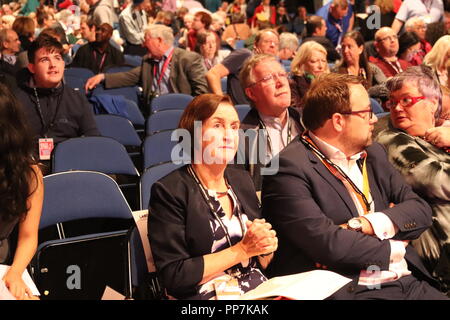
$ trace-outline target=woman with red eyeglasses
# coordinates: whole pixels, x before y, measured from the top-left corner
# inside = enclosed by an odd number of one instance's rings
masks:
[[[387,103],[390,113],[390,121],[389,128],[383,131],[375,139],[386,147],[388,155],[390,161],[403,176],[413,189],[417,193],[429,203],[433,210],[433,225],[412,243],[432,273],[447,289],[450,284],[450,222],[450,155],[447,151],[448,129],[435,127],[442,111],[442,93],[438,82],[431,69],[424,66],[412,67],[388,80],[386,85],[390,93],[390,99]]]

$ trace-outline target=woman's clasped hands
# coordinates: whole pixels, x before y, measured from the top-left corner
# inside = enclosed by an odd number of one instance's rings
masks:
[[[240,246],[249,258],[256,256],[262,255],[266,255],[272,253],[277,250],[278,244],[278,238],[276,237],[276,233],[272,228],[271,224],[265,221],[265,219],[254,219],[256,220],[246,222],[247,230],[243,239],[239,243]]]

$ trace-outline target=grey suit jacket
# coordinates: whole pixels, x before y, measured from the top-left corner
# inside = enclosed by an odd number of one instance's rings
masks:
[[[173,93],[182,93],[194,96],[209,92],[205,77],[206,71],[200,55],[196,53],[187,51],[179,48],[175,48],[170,65],[170,71],[169,82]],[[133,86],[140,85],[143,89],[143,93],[144,101],[148,103],[151,96],[151,89],[153,78],[153,67],[150,54],[143,57],[142,65],[129,71],[109,74],[105,74],[105,88],[112,88],[128,86]]]

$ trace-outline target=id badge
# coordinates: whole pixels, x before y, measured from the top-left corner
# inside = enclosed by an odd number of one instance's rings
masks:
[[[225,280],[215,280],[214,285],[216,293],[217,300],[234,300],[239,299],[239,298],[241,294],[241,290],[239,286],[238,281],[236,278],[232,278]]]
[[[38,140],[39,146],[39,159],[42,160],[50,160],[52,151],[54,147],[54,143],[53,138],[41,138]]]

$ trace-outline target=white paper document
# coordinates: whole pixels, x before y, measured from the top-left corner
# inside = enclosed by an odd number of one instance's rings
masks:
[[[156,270],[149,241],[147,236],[148,232],[147,230],[148,210],[141,210],[137,211],[133,211],[132,213],[140,235],[145,255],[147,263],[148,272],[155,272]]]
[[[289,299],[298,300],[323,300],[330,296],[352,280],[342,276],[334,272],[325,270],[315,270],[311,271],[287,276],[275,277],[263,283],[254,289],[241,296],[240,299],[245,300],[251,300],[264,299],[281,296]]]
[[[2,280],[7,271],[9,270],[10,266],[8,265],[0,265],[0,300],[15,300],[15,298],[14,298],[6,287],[4,281]],[[27,270],[26,269],[22,275],[22,278],[25,283],[32,292],[33,296],[38,296],[40,295],[39,291],[33,281]]]

